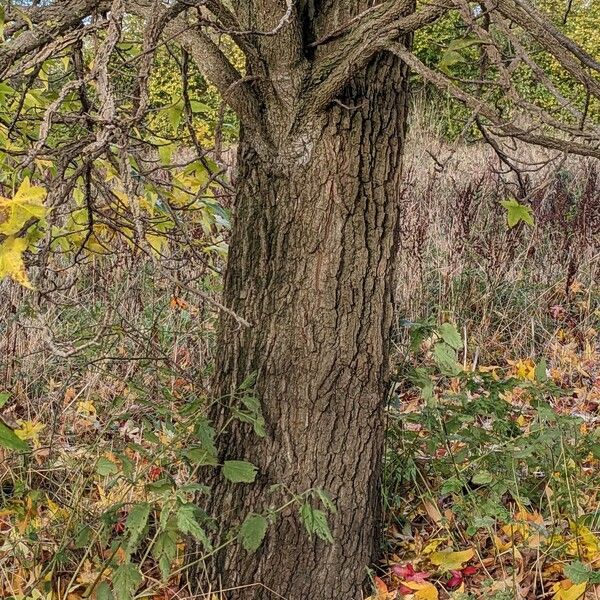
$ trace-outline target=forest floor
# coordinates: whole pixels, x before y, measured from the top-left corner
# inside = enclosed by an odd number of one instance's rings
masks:
[[[589,294],[575,282],[570,311],[558,303],[550,308],[558,324],[552,341],[536,363],[530,356],[476,366],[465,359],[464,370],[459,376],[435,375],[439,368],[431,351],[432,337],[420,340],[422,362],[405,373],[420,385],[399,387],[396,407],[390,409],[386,501],[389,505],[386,533],[388,548],[375,579],[375,598],[534,599],[571,600],[600,597],[600,433],[600,348],[597,330],[600,314],[590,315]],[[595,326],[581,317],[585,314],[594,318]],[[430,376],[422,377],[429,364]]]
[[[557,600],[598,597],[600,578],[600,430],[600,350],[597,331],[600,315],[590,290],[575,282],[561,303],[549,307],[555,330],[543,356],[503,358],[492,364],[476,364],[454,325],[429,323],[405,323],[413,348],[410,361],[398,364],[398,383],[390,401],[384,501],[386,508],[386,553],[381,563],[373,566],[375,593],[370,599],[469,599],[550,598]],[[173,366],[150,376],[143,368],[115,373],[93,369],[72,372],[66,384],[51,379],[40,383],[49,403],[39,409],[21,399],[36,389],[18,384],[2,400],[15,407],[6,414],[20,437],[35,449],[27,461],[4,455],[3,499],[0,511],[0,575],[2,597],[23,600],[82,599],[94,584],[93,598],[104,600],[98,583],[113,581],[126,551],[110,545],[114,540],[151,535],[144,524],[135,523],[133,507],[149,500],[148,490],[156,491],[154,510],[161,512],[165,504],[160,495],[167,478],[175,483],[182,498],[192,490],[195,469],[173,448],[186,449],[188,398],[195,393],[191,379],[182,376],[190,367],[191,352],[184,334],[172,348]],[[147,551],[144,542],[132,551],[140,567],[137,596],[163,600],[187,598],[182,539],[174,545],[165,582],[161,580],[160,552]],[[174,296],[164,308],[173,329],[182,332],[196,306]],[[438,359],[437,344],[456,345],[457,366]],[[134,349],[116,345],[114,351],[122,356]],[[162,404],[154,402],[152,390],[162,398]],[[51,595],[50,588],[61,590],[61,595]],[[17,407],[29,406],[29,415]]]

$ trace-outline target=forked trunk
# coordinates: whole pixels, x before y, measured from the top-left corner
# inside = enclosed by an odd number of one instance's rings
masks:
[[[253,325],[245,329],[227,317],[220,326],[215,381],[217,395],[228,396],[250,373],[257,372],[256,391],[266,423],[267,437],[257,438],[249,424],[233,422],[220,445],[221,459],[245,459],[260,469],[256,484],[231,484],[221,478],[215,483],[213,512],[229,523],[239,524],[249,512],[261,513],[290,499],[283,487],[272,493],[270,486],[281,483],[296,495],[316,486],[330,493],[338,512],[329,515],[333,544],[308,535],[294,506],[282,512],[256,553],[248,554],[237,542],[216,556],[211,588],[236,589],[223,595],[236,600],[279,598],[290,600],[354,600],[360,598],[368,567],[375,554],[380,508],[379,492],[384,430],[384,397],[388,366],[388,344],[393,308],[394,268],[399,232],[401,160],[406,112],[406,71],[397,60],[387,55],[379,57],[345,92],[344,97],[302,131],[282,141],[273,156],[262,159],[243,136],[240,144],[233,234],[225,287],[225,303]]]

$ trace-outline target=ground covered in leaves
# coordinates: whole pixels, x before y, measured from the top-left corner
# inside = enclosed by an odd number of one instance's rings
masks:
[[[498,364],[474,364],[463,351],[464,343],[456,327],[408,323],[415,355],[421,360],[400,372],[414,385],[400,384],[390,414],[386,493],[387,513],[387,552],[373,583],[377,591],[370,599],[412,598],[426,600],[439,598],[476,599],[551,598],[555,600],[571,600],[600,597],[600,568],[600,429],[600,350],[597,326],[600,314],[590,301],[590,295],[576,283],[568,306],[559,303],[548,308],[556,328],[544,357],[515,357]],[[454,362],[464,354],[464,364]]]
[[[597,296],[576,282],[548,305],[549,342],[543,352],[527,355],[510,348],[495,361],[482,361],[466,330],[454,321],[402,322],[410,360],[397,360],[396,385],[390,397],[385,484],[385,554],[372,571],[373,599],[478,599],[547,598],[558,600],[597,598],[600,591],[600,429],[600,350],[597,331],[600,320]],[[0,597],[18,600],[133,599],[167,600],[189,598],[184,561],[185,539],[196,538],[210,557],[210,520],[195,502],[204,489],[196,477],[212,439],[209,426],[201,415],[209,366],[201,361],[214,328],[214,315],[204,313],[185,297],[166,294],[150,311],[141,311],[139,323],[126,313],[121,328],[130,327],[127,337],[112,329],[103,348],[86,347],[68,373],[44,367],[43,377],[24,376],[0,396],[5,421],[30,451],[2,450],[0,513]],[[244,395],[244,409],[251,419],[252,397]],[[145,359],[131,363],[120,358],[143,355]]]

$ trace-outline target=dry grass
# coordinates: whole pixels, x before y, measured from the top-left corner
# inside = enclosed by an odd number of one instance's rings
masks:
[[[517,147],[509,154],[518,157],[524,170],[522,186],[487,144],[448,143],[435,134],[435,119],[420,110],[407,146],[404,232],[400,257],[398,295],[398,314],[401,319],[417,320],[431,317],[453,320],[466,328],[472,345],[491,358],[507,349],[520,355],[532,354],[552,338],[554,328],[548,318],[550,306],[569,300],[569,289],[576,279],[594,294],[600,267],[600,162],[573,157],[565,160],[541,149],[524,146]],[[532,205],[535,222],[534,228],[522,224],[512,230],[506,226],[506,212],[499,201],[514,198]]]

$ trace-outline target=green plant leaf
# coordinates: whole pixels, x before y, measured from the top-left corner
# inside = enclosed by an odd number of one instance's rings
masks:
[[[487,485],[493,482],[494,480],[493,474],[486,470],[482,470],[475,473],[471,478],[471,482],[476,485]]]
[[[580,561],[577,560],[564,567],[564,575],[575,584],[589,583],[592,584],[600,584],[600,571],[594,570]]]
[[[320,500],[325,508],[330,512],[336,513],[336,507],[334,503],[328,493],[324,490],[320,488],[315,488],[314,492]]]
[[[545,358],[542,358],[537,364],[534,371],[535,379],[538,383],[545,383],[547,380],[547,364]]]
[[[433,351],[435,361],[443,374],[450,375],[457,375],[460,371],[460,367],[457,362],[455,349],[444,342],[439,342],[435,344]]]
[[[463,342],[460,334],[457,329],[453,324],[449,323],[444,323],[438,327],[438,333],[444,342],[456,350],[459,350],[463,348]]]
[[[100,457],[97,462],[96,466],[96,470],[98,474],[102,476],[106,476],[116,474],[119,470],[118,466],[112,461],[105,457]]]
[[[176,513],[176,520],[178,529],[184,534],[190,535],[202,543],[205,548],[210,551],[212,548],[211,544],[204,530],[199,524],[197,516],[197,507],[191,503],[181,504]]]
[[[94,533],[91,527],[84,525],[78,532],[75,538],[74,543],[74,547],[77,549],[82,549],[87,547],[92,539],[93,533]]]
[[[113,600],[113,595],[111,589],[106,581],[102,581],[94,588],[96,600]]]
[[[29,447],[27,443],[19,438],[14,432],[14,431],[1,421],[0,422],[0,447],[8,448],[9,449],[19,451],[28,451]]]
[[[141,574],[138,566],[129,562],[120,565],[114,572],[112,578],[113,587],[117,600],[132,600],[134,594],[136,590],[141,583],[143,578]]]
[[[461,54],[461,51],[473,46],[484,43],[483,41],[476,38],[460,38],[451,41],[443,52],[440,60],[438,64],[438,69],[451,76],[452,67],[459,64],[467,62],[467,56]]]
[[[150,512],[150,505],[147,503],[139,503],[132,506],[127,517],[126,524],[126,530],[129,534],[129,540],[127,545],[127,549],[130,553],[135,550],[147,524]]]
[[[531,207],[520,203],[515,199],[508,200],[504,200],[499,202],[507,211],[507,222],[509,227],[512,228],[522,221],[531,226],[534,226],[534,221]]]
[[[159,533],[152,550],[153,555],[158,561],[163,581],[167,581],[170,574],[171,565],[177,554],[177,544],[178,538],[177,531],[172,528],[167,528],[166,530]]]
[[[10,393],[8,392],[4,392],[0,393],[0,408],[1,408],[7,403],[10,398]]]
[[[268,520],[263,516],[258,514],[250,513],[241,525],[239,536],[243,547],[249,552],[254,552],[259,548],[265,536],[268,526]]]
[[[183,455],[193,464],[198,466],[213,465],[217,465],[218,461],[215,455],[210,453],[205,447],[194,447],[183,450]]]
[[[206,417],[200,417],[195,424],[194,433],[200,442],[202,447],[206,449],[209,454],[216,456],[217,452],[216,447],[214,442],[216,435],[214,428],[210,424]]]
[[[256,479],[257,469],[251,462],[236,460],[226,461],[225,460],[222,471],[225,478],[234,483],[252,483]]]
[[[300,509],[300,515],[306,529],[310,536],[314,534],[321,539],[332,544],[333,540],[333,537],[329,528],[326,515],[323,511],[314,508],[307,502],[305,502]]]

